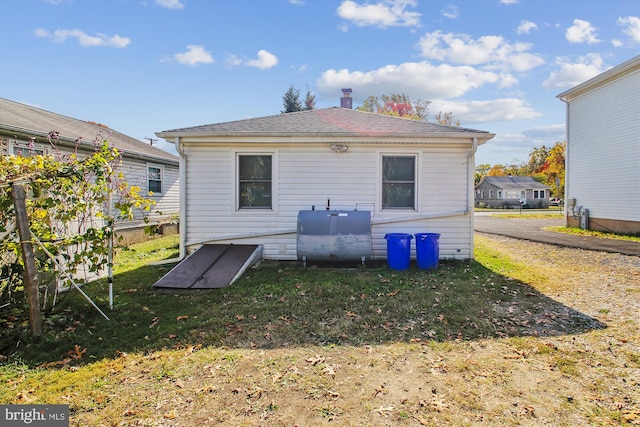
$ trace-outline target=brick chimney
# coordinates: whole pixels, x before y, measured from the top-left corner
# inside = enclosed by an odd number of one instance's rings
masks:
[[[351,88],[344,88],[343,90],[342,88],[343,95],[340,99],[340,106],[341,108],[345,108],[352,109],[352,100],[351,96],[352,90]]]

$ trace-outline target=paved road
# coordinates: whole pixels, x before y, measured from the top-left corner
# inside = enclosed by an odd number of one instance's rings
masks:
[[[564,217],[559,215],[551,215],[547,218],[501,218],[497,215],[481,213],[476,213],[474,217],[474,227],[476,232],[501,235],[521,239],[570,247],[640,256],[640,242],[635,242],[587,236],[579,236],[545,230],[542,228],[550,226],[565,226]]]

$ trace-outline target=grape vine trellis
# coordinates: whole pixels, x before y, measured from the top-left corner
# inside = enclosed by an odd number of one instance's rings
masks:
[[[26,273],[29,265],[25,258],[24,243],[37,244],[32,260],[37,272],[36,298],[28,297],[31,313],[40,313],[41,307],[33,308],[32,304],[39,304],[39,295],[46,295],[53,282],[57,286],[70,286],[71,277],[60,274],[59,265],[63,264],[66,270],[72,272],[82,269],[91,273],[96,273],[107,267],[109,262],[108,254],[114,222],[123,219],[132,219],[135,210],[150,212],[154,202],[142,194],[140,187],[128,185],[121,170],[122,156],[118,149],[109,145],[108,140],[94,141],[94,151],[85,155],[78,153],[64,153],[56,148],[56,134],[52,131],[49,140],[53,148],[53,154],[23,156],[1,155],[0,162],[0,272],[2,298],[12,300],[23,291],[29,293],[25,287],[29,281]],[[19,188],[25,191],[24,215],[26,219],[28,234],[20,238],[18,213],[14,192]],[[38,334],[40,326],[31,324],[32,333]]]

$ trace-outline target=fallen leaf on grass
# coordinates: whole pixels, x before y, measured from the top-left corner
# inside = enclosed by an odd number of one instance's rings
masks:
[[[154,327],[159,323],[160,319],[160,317],[154,317],[152,320],[152,322],[149,327],[149,328],[153,328]]]
[[[307,359],[306,361],[310,363],[314,366],[322,362],[324,362],[325,358],[321,356],[316,354],[316,355]]]
[[[35,393],[33,392],[36,390],[31,390],[27,391],[24,391],[18,394],[16,399],[22,403],[27,403],[27,404],[36,400],[35,396],[32,397],[28,395]]]
[[[417,420],[420,424],[426,426],[426,425],[430,425],[429,421],[422,418],[416,415],[412,417]]]
[[[379,394],[384,394],[384,385],[380,385],[380,386],[376,388],[373,394],[373,397],[375,397]]]
[[[382,415],[386,415],[385,412],[392,412],[396,409],[395,408],[394,406],[382,406],[378,408],[373,411],[380,413]]]
[[[340,368],[341,368],[341,365],[337,364],[332,364],[334,365],[326,365],[324,369],[323,368],[323,372],[329,374],[327,375],[335,376],[335,371]]]
[[[181,315],[176,318],[176,322],[177,321],[185,320],[189,318],[189,316],[185,315]]]
[[[167,419],[176,419],[177,417],[176,411],[175,410],[171,410],[171,411],[164,414],[163,417]]]

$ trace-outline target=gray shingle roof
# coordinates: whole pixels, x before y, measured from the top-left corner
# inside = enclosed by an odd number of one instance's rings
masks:
[[[479,134],[488,140],[494,135],[484,131],[458,127],[446,126],[428,122],[424,122],[336,107],[331,108],[311,110],[219,123],[163,131],[156,134],[163,137],[174,135],[236,135],[240,134],[303,135],[316,135],[320,134],[341,136],[386,135],[396,135],[417,136],[427,134],[451,134],[469,137],[468,133]]]
[[[46,135],[53,131],[58,131],[60,140],[68,143],[82,137],[82,144],[90,146],[98,134],[102,138],[107,138],[110,143],[122,151],[125,156],[149,158],[155,161],[162,160],[174,164],[178,164],[177,156],[104,126],[72,118],[6,99],[0,97],[0,129],[6,134],[13,132],[21,132],[32,136]],[[40,142],[47,141],[44,136]]]
[[[500,188],[505,189],[548,189],[549,187],[537,181],[533,177],[515,176],[485,176],[483,180]]]

